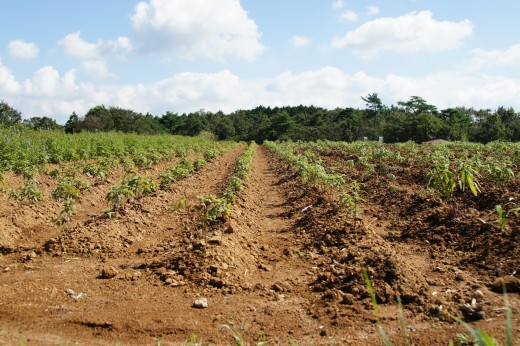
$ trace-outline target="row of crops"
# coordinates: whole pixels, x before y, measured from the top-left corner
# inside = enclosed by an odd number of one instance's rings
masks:
[[[107,202],[112,207],[105,212],[106,217],[114,216],[127,199],[149,195],[160,189],[167,189],[177,180],[185,177],[202,168],[211,160],[240,144],[233,142],[216,142],[201,138],[164,135],[150,136],[116,133],[85,134],[65,135],[59,132],[15,131],[0,130],[0,177],[2,190],[11,198],[23,203],[37,203],[46,198],[42,189],[42,181],[51,180],[52,190],[50,197],[64,205],[54,222],[59,225],[67,223],[76,210],[76,203],[83,193],[94,186],[105,184],[112,178],[118,181],[110,187],[106,195]],[[161,163],[171,161],[172,165],[154,176],[149,169]]]
[[[295,168],[304,182],[317,188],[331,203],[335,203],[340,208],[346,207],[356,215],[358,202],[363,201],[363,185],[384,179],[391,186],[399,185],[399,180],[409,179],[401,182],[408,184],[412,181],[445,202],[453,202],[457,199],[472,197],[476,198],[488,188],[496,188],[512,182],[519,177],[518,170],[520,163],[520,144],[496,142],[485,145],[472,143],[448,143],[427,145],[410,142],[397,144],[382,144],[374,142],[355,142],[351,143],[341,142],[320,141],[316,142],[265,142],[266,146]],[[507,216],[518,215],[520,211],[515,202],[504,196],[503,200],[495,202],[496,213],[501,225],[505,228]]]

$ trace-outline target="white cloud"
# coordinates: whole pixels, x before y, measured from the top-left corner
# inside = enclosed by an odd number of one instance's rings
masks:
[[[493,50],[489,51],[482,49],[475,49],[473,52],[474,58],[471,64],[478,68],[494,66],[520,66],[520,44],[516,44],[503,51],[499,50]]]
[[[113,102],[126,108],[131,108],[138,111],[145,112],[163,113],[167,110],[179,112],[191,112],[202,108],[213,111],[221,110],[230,112],[245,98],[249,97],[243,87],[239,78],[228,70],[216,73],[180,73],[154,83],[148,84],[129,85],[115,89]]]
[[[493,109],[501,105],[514,107],[520,110],[520,80],[506,77],[490,76],[483,74],[468,74],[463,71],[448,72],[412,78],[407,76],[391,74],[382,77],[372,76],[364,72],[348,73],[341,69],[329,66],[299,73],[285,72],[271,78],[260,80],[244,80],[228,70],[212,73],[178,73],[161,80],[145,84],[81,83],[76,80],[76,70],[72,69],[62,74],[52,66],[46,66],[36,71],[32,77],[21,82],[17,81],[7,67],[0,62],[0,93],[10,105],[21,111],[24,117],[37,116],[49,116],[64,124],[73,111],[80,115],[84,114],[92,107],[102,104],[132,109],[138,112],[160,115],[167,111],[183,113],[196,111],[203,108],[210,111],[222,110],[227,113],[240,109],[246,109],[258,106],[313,105],[330,109],[338,107],[366,107],[361,97],[374,92],[378,93],[384,104],[389,105],[408,100],[411,95],[418,95],[441,109],[457,106]]]
[[[66,36],[57,43],[65,54],[73,57],[86,60],[98,59],[109,59],[124,60],[126,54],[132,51],[132,45],[129,39],[125,37],[119,37],[114,41],[99,40],[95,43],[91,43],[84,40],[80,37],[80,32],[78,31]]]
[[[346,11],[341,14],[340,17],[344,20],[351,22],[355,22],[358,20],[358,16],[354,11],[348,10],[350,11]]]
[[[8,48],[8,52],[11,58],[26,60],[36,59],[40,51],[35,43],[26,42],[22,40],[14,40],[9,43]]]
[[[1,58],[0,61],[0,92],[3,94],[10,95],[15,93],[19,91],[21,87],[19,82],[17,81],[12,72],[7,66],[3,65]]]
[[[367,15],[369,16],[373,16],[378,15],[380,11],[379,7],[375,6],[368,6],[367,9]]]
[[[342,0],[337,0],[332,3],[332,8],[336,10],[342,9],[344,6],[344,1]]]
[[[137,41],[140,45],[140,51],[144,53],[158,53],[184,59],[189,59],[201,57],[219,60],[230,58],[236,58],[248,61],[253,61],[263,52],[264,47],[259,41],[261,36],[256,24],[242,7],[239,0],[151,0],[139,2],[132,17],[133,27]]]
[[[306,47],[310,45],[311,41],[312,40],[308,37],[302,36],[293,36],[290,41],[291,44],[295,47]]]
[[[355,106],[361,102],[356,99],[368,93],[366,90],[378,90],[384,82],[376,78],[370,77],[363,72],[359,72],[352,75],[348,74],[337,68],[328,66],[317,70],[303,72],[299,74],[294,74],[291,72],[285,72],[275,77],[265,85],[263,96],[263,100],[264,104],[276,105],[280,106],[287,105],[313,105],[328,108],[351,106]]]
[[[494,109],[501,105],[520,108],[520,80],[504,77],[477,75],[468,75],[461,72],[442,73],[415,78],[390,74],[384,77],[373,77],[361,71],[353,74],[346,73],[340,69],[332,67],[325,67],[317,70],[307,71],[297,74],[286,72],[277,76],[267,83],[262,93],[256,92],[255,96],[260,100],[258,104],[271,105],[314,105],[326,108],[345,107],[366,107],[360,97],[374,92],[378,93],[384,104],[389,105],[408,100],[413,95],[418,95],[424,98],[428,103],[436,105],[440,109],[458,106],[463,106],[487,109]]]
[[[88,60],[83,62],[80,66],[81,71],[88,76],[93,78],[100,79],[115,78],[116,76],[110,72],[107,65],[105,61],[101,60]]]
[[[356,29],[348,32],[344,36],[332,38],[332,46],[338,48],[348,48],[358,55],[364,58],[370,58],[383,51],[392,52],[407,53],[424,51],[433,52],[445,51],[459,47],[463,39],[471,35],[473,31],[473,26],[469,20],[464,20],[460,22],[437,21],[432,18],[433,14],[429,11],[422,11],[409,13],[396,18],[380,18],[367,22]]]

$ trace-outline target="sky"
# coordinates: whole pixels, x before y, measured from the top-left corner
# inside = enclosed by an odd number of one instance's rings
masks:
[[[181,114],[202,110],[230,112],[260,106],[281,106],[312,105],[329,109],[349,107],[364,108],[366,103],[360,98],[376,92],[386,106],[418,96],[441,109],[460,106],[494,110],[500,106],[520,108],[520,0],[479,1],[461,0],[129,0],[0,0],[0,99],[21,112],[23,117],[48,116],[63,125],[74,111],[80,116],[96,105],[113,106],[161,116],[168,111]]]

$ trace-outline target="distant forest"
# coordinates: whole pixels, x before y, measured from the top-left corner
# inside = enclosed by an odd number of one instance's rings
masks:
[[[419,96],[413,96],[407,101],[402,101],[388,107],[383,104],[376,92],[362,98],[367,105],[363,110],[349,107],[330,110],[313,106],[259,107],[249,110],[238,110],[229,114],[202,110],[187,114],[168,112],[160,116],[138,113],[132,110],[116,107],[94,106],[83,117],[73,113],[64,126],[58,125],[55,120],[47,117],[33,117],[22,121],[21,113],[4,102],[0,102],[0,127],[23,126],[35,129],[61,129],[67,133],[110,131],[133,132],[143,134],[154,134],[165,133],[192,136],[202,133],[211,134],[216,138],[222,140],[249,141],[253,140],[260,143],[266,140],[292,140],[312,141],[319,140],[352,141],[365,139],[376,140],[381,136],[385,142],[400,142],[409,141],[422,142],[434,139],[443,139],[453,141],[468,141],[486,143],[492,141],[520,141],[520,114],[512,108],[500,107],[496,110],[459,107],[440,110]]]

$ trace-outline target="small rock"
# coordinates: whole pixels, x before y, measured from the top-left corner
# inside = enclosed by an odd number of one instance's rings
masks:
[[[208,308],[208,305],[207,298],[197,298],[199,299],[195,299],[192,305],[193,308],[204,309],[204,308]]]
[[[106,266],[102,268],[100,278],[104,279],[108,279],[116,277],[118,275],[118,271],[115,267],[111,266]]]
[[[271,288],[273,291],[278,292],[282,292],[284,290],[283,287],[280,286],[280,285],[276,283],[272,285]]]
[[[477,300],[482,301],[484,299],[484,295],[482,291],[477,289],[473,294],[472,297],[473,298]]]
[[[171,278],[166,278],[164,282],[165,282],[165,284],[170,286],[173,287],[178,287],[187,285],[185,283],[185,282],[178,280],[176,280],[170,277]]]
[[[222,244],[222,240],[218,237],[214,237],[208,240],[208,244],[213,245],[220,245]]]
[[[258,267],[260,269],[266,271],[270,271],[271,269],[271,268],[263,264],[259,264]]]
[[[80,292],[81,293],[76,293],[75,291],[71,289],[67,289],[65,292],[65,294],[66,294],[72,298],[76,300],[82,299],[84,297],[84,293]]]

